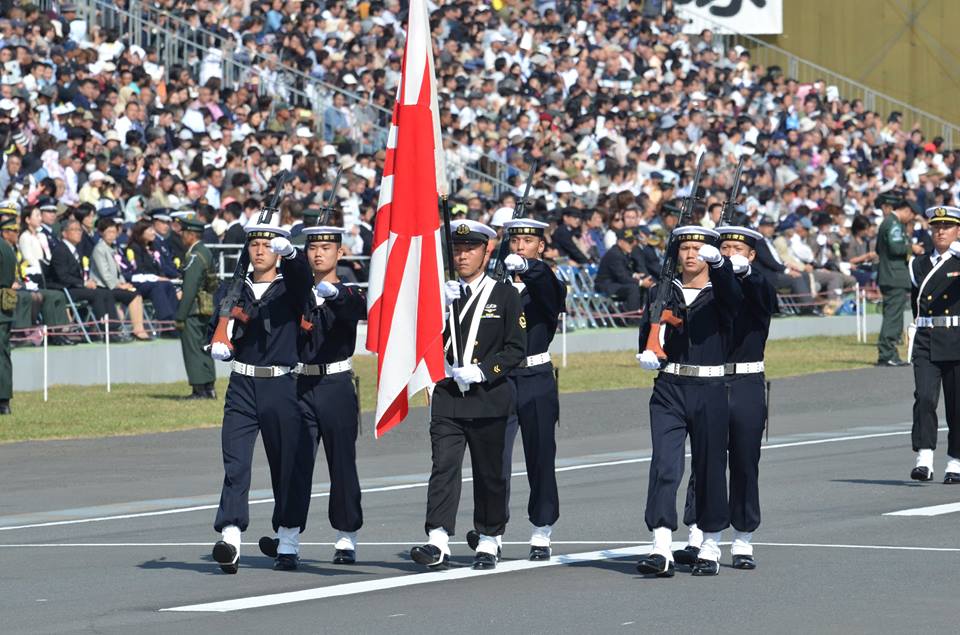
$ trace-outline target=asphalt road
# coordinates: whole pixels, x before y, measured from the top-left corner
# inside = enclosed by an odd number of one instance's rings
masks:
[[[421,542],[429,455],[424,411],[416,411],[402,429],[378,441],[365,433],[359,445],[365,519],[357,566],[330,565],[332,532],[326,522],[326,476],[321,465],[299,572],[272,572],[270,560],[258,554],[255,540],[269,529],[270,504],[265,459],[258,449],[250,531],[245,534],[240,574],[224,576],[208,555],[216,536],[211,527],[221,478],[218,431],[210,430],[99,440],[0,445],[0,614],[3,633],[95,632],[110,633],[309,632],[390,633],[437,632],[690,632],[708,630],[721,633],[946,631],[955,627],[955,572],[960,561],[955,512],[931,516],[884,516],[888,512],[960,502],[960,488],[906,481],[912,462],[908,436],[912,386],[911,370],[865,370],[774,381],[771,434],[761,465],[763,523],[755,538],[759,569],[747,573],[724,566],[717,578],[645,579],[635,573],[634,563],[650,537],[642,521],[649,455],[648,391],[616,391],[563,396],[559,435],[561,510],[551,566],[535,568],[525,561],[529,528],[524,512],[528,490],[522,474],[513,479],[512,515],[501,565],[493,574],[468,571],[471,554],[463,543],[454,546],[456,569],[426,575],[407,558],[408,547]],[[472,502],[466,487],[456,541],[470,525]],[[273,597],[225,605],[213,604],[266,595]],[[935,466],[940,477],[944,460],[941,450]],[[514,470],[523,468],[518,444]]]

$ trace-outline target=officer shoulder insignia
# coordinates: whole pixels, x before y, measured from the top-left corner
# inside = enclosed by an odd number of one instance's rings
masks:
[[[521,327],[525,329],[527,325],[527,322],[524,314],[522,312],[519,318],[519,323]]]

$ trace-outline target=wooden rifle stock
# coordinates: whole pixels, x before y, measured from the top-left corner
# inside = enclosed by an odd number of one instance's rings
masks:
[[[672,309],[666,308],[661,313],[659,320],[651,323],[650,329],[646,344],[646,349],[652,351],[661,360],[667,360],[667,355],[660,344],[660,336],[662,324],[666,324],[675,328],[678,328],[683,325],[683,320],[674,314]]]

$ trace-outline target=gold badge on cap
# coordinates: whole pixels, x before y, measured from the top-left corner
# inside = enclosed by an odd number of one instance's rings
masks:
[[[940,207],[941,208],[936,208],[934,212],[934,215],[938,217],[943,217],[947,215],[947,211],[944,208]]]
[[[469,234],[471,230],[468,225],[464,224],[460,224],[456,230],[456,234],[461,235],[465,235]]]

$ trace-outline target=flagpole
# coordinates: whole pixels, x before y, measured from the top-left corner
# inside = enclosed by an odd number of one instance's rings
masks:
[[[458,278],[455,267],[452,243],[451,218],[447,195],[441,195],[441,206],[445,237],[445,252],[448,274],[448,278],[455,282]],[[460,300],[454,300],[451,309],[453,313],[453,329],[451,347],[454,353],[454,367],[462,366],[462,352],[461,347],[462,337],[459,317],[460,311]]]

